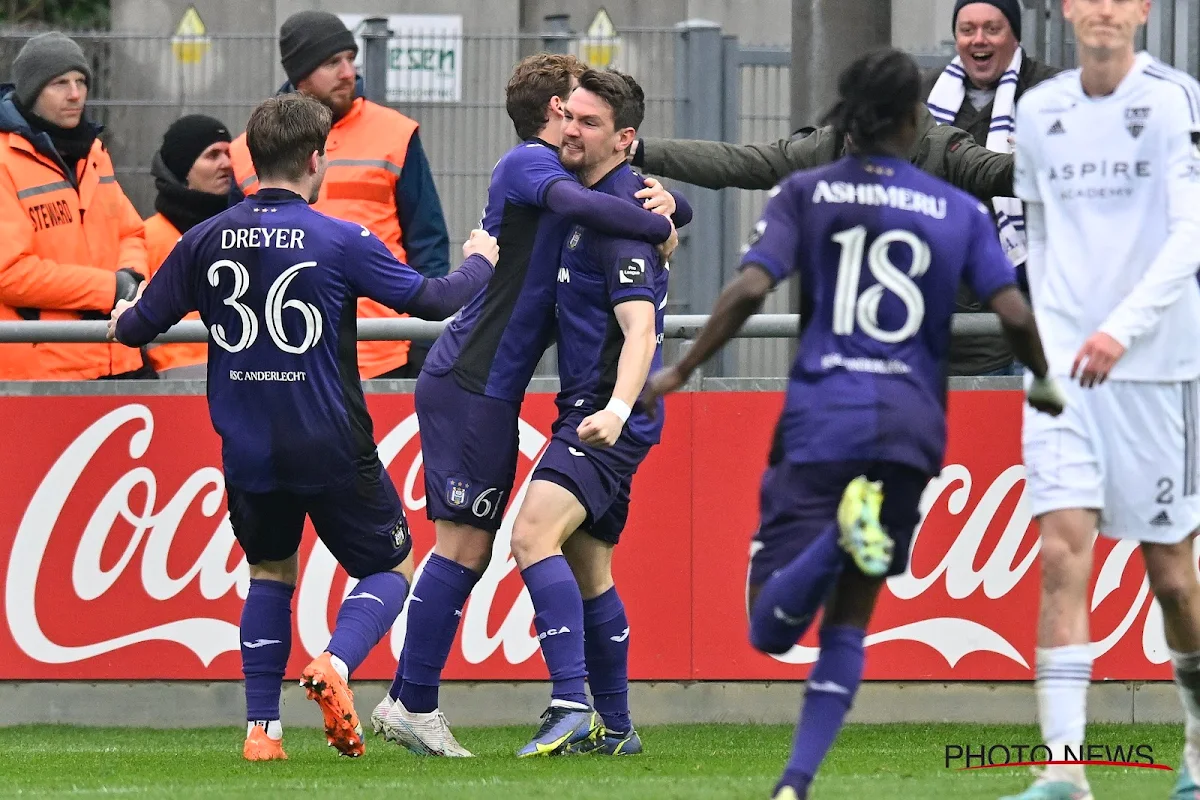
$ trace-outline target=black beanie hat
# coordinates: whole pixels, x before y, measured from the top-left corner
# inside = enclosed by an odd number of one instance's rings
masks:
[[[279,39],[281,63],[290,83],[294,87],[330,57],[345,50],[352,50],[357,55],[358,47],[353,35],[336,15],[322,11],[303,11],[292,15],[282,25]]]
[[[955,4],[952,19],[952,30],[956,30],[958,14],[963,7],[976,3],[985,3],[999,9],[1008,21],[1018,42],[1021,40],[1022,33],[1021,22],[1021,7],[1020,0],[958,0]]]
[[[213,144],[219,142],[231,142],[231,136],[225,125],[215,118],[203,115],[189,115],[176,120],[168,129],[164,135],[160,152],[164,164],[181,183],[186,183],[187,176],[195,162],[204,151]]]

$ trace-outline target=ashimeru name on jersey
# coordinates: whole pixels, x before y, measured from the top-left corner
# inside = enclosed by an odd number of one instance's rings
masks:
[[[830,182],[820,179],[814,188],[812,203],[853,204],[871,206],[885,206],[901,210],[919,213],[940,220],[946,218],[947,206],[945,197],[936,197],[908,188],[896,186],[885,186],[873,183],[853,183],[841,181]]]

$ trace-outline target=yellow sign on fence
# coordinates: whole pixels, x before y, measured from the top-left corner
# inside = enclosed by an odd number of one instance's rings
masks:
[[[581,49],[580,58],[592,68],[605,68],[611,66],[615,59],[618,46],[615,27],[610,17],[605,9],[600,8],[581,41]]]
[[[178,61],[185,64],[195,64],[201,62],[211,46],[211,41],[207,34],[206,26],[194,6],[189,6],[183,15],[174,33],[172,40],[172,49]]]

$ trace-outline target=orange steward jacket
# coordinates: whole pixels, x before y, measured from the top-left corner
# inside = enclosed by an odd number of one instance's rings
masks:
[[[327,171],[314,209],[330,216],[361,224],[377,236],[396,258],[431,278],[448,272],[448,239],[440,205],[424,156],[417,141],[418,123],[394,110],[357,96],[349,112],[334,123],[326,144]],[[407,364],[410,342],[379,341],[358,343],[359,376],[364,379],[374,378]],[[247,196],[257,192],[259,185],[243,132],[233,143],[231,152],[236,185]],[[360,297],[357,309],[358,318],[392,318],[403,316],[374,301]],[[422,226],[421,253],[414,253],[411,232],[403,229],[402,219]],[[403,186],[412,184],[409,174],[421,181],[421,193],[415,196]],[[415,155],[420,164],[408,163]]]
[[[152,278],[181,237],[181,233],[167,218],[159,212],[145,221],[145,231],[148,253],[149,273],[146,278]],[[150,344],[147,349],[149,359],[155,370],[159,372],[174,368],[207,363],[207,345],[203,343],[175,343],[173,344]],[[199,312],[193,311],[185,316],[184,320],[200,320]]]
[[[142,220],[116,181],[112,161],[98,138],[74,175],[69,174],[46,134],[34,132],[11,100],[10,88],[0,89],[0,320],[71,320],[107,317],[113,307],[116,290],[115,271],[128,267],[146,276],[147,256]],[[116,344],[39,344],[0,344],[0,380],[82,380],[129,372],[143,367],[141,351]]]

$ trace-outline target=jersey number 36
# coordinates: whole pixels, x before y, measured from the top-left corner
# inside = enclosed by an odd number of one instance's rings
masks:
[[[931,258],[929,245],[910,231],[894,229],[879,235],[867,249],[867,229],[861,225],[835,234],[830,238],[841,247],[834,299],[832,330],[835,335],[853,335],[856,326],[873,339],[885,343],[894,344],[908,339],[920,330],[925,314],[924,298],[920,289],[912,279],[920,277],[928,270]],[[885,290],[889,290],[899,298],[906,308],[905,323],[895,330],[885,330],[880,325],[878,314]],[[911,250],[911,266],[906,274],[892,263],[887,249],[894,243],[906,245]],[[860,293],[860,278],[864,261],[875,282]]]
[[[304,268],[316,266],[315,260],[296,264],[283,271],[270,286],[267,294],[264,313],[267,330],[271,339],[281,351],[300,355],[315,345],[321,338],[323,321],[320,312],[313,304],[294,299],[284,301],[284,296],[290,284]],[[221,269],[226,268],[234,274],[233,293],[223,301],[236,312],[241,322],[241,336],[231,344],[223,325],[214,323],[210,328],[213,339],[217,345],[229,352],[236,353],[249,347],[256,341],[259,331],[259,322],[253,310],[239,301],[249,288],[250,280],[246,267],[238,262],[226,259],[212,263],[207,273],[208,283],[215,288],[219,286]],[[282,318],[284,309],[292,309],[301,314],[304,325],[304,336],[297,345],[287,341]]]

